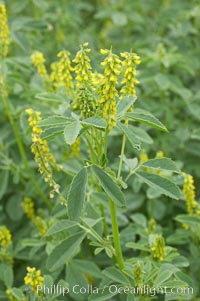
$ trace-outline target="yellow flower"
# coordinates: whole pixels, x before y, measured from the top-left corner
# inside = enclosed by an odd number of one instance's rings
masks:
[[[147,154],[145,149],[142,149],[139,155],[139,162],[141,163],[145,162],[149,160],[149,158]]]
[[[159,150],[156,154],[156,158],[163,158],[164,156],[164,152],[160,150],[160,152]]]
[[[63,85],[66,87],[66,93],[69,94],[70,94],[70,90],[73,89],[74,85],[73,84],[73,79],[71,73],[73,70],[70,59],[70,52],[66,51],[61,51],[56,55],[61,59],[57,62],[55,62],[51,64],[51,67],[52,71],[50,75],[50,81],[53,82],[54,87],[57,88],[58,88]]]
[[[195,191],[194,180],[193,176],[192,176],[188,174],[183,174],[184,178],[184,180],[183,191],[186,203],[187,212],[191,215],[195,213],[195,208],[197,207],[197,203],[195,199]]]
[[[81,48],[77,53],[73,61],[76,64],[74,68],[74,72],[76,73],[76,84],[77,88],[79,88],[86,85],[90,82],[91,72],[92,66],[91,68],[90,61],[91,61],[87,54],[92,50],[86,47],[88,47],[88,43],[85,43],[80,46]]]
[[[145,273],[141,264],[139,263],[135,263],[137,264],[134,264],[133,268],[134,284],[137,287],[139,287],[143,285],[143,281],[144,275]]]
[[[107,120],[108,129],[111,130],[116,124],[115,118],[117,113],[116,104],[116,99],[119,95],[116,86],[118,83],[118,76],[120,73],[121,62],[118,56],[112,53],[112,50],[103,49],[102,48],[101,53],[107,55],[103,62],[101,64],[104,68],[104,78],[102,79],[101,86],[99,92],[99,97],[98,106],[102,109],[103,113],[102,114],[103,118]]]
[[[122,85],[123,85],[120,91],[123,97],[124,96],[131,96],[131,95],[135,96],[136,94],[135,85],[139,83],[139,82],[136,78],[136,67],[141,61],[139,56],[135,53],[129,52],[131,53],[126,52],[122,52],[121,55],[124,59],[122,62],[122,67],[123,73],[122,71],[123,76]]]
[[[0,226],[0,247],[6,247],[10,245],[12,241],[12,236],[10,232],[6,226]]]
[[[40,270],[36,270],[36,268],[34,267],[30,268],[32,267],[27,267],[27,273],[25,277],[24,278],[24,282],[26,285],[30,285],[34,292],[37,292],[37,288],[38,286],[42,286],[44,281],[44,277],[41,276],[41,272]]]
[[[42,52],[36,51],[38,52],[36,52],[31,55],[31,59],[32,63],[35,67],[38,73],[41,77],[44,82],[47,82],[48,81],[48,77],[47,72],[45,65],[45,61],[46,61],[44,56]]]
[[[27,198],[27,196],[22,203],[22,208],[23,206],[24,211],[29,219],[32,221],[36,220],[35,219],[35,213],[34,204],[31,198]]]
[[[24,201],[22,202],[22,206],[24,210],[24,211],[29,219],[34,223],[37,228],[39,232],[40,236],[44,236],[46,232],[48,227],[47,226],[46,222],[40,216],[36,216],[34,207],[34,203],[32,199],[30,198],[24,198]]]
[[[6,57],[8,53],[9,39],[9,34],[10,34],[7,23],[6,7],[5,6],[3,3],[0,3],[0,57]]]
[[[75,142],[71,145],[71,155],[76,158],[79,156],[80,150],[80,138],[77,138]]]
[[[50,193],[50,198],[53,198],[55,192],[59,193],[59,186],[53,179],[53,172],[52,168],[54,168],[58,170],[60,170],[53,155],[51,153],[48,145],[46,140],[40,138],[40,135],[42,132],[41,128],[38,125],[38,123],[41,119],[41,113],[33,110],[31,109],[27,109],[26,112],[29,116],[28,120],[29,124],[32,129],[32,142],[31,150],[34,155],[35,162],[38,164],[40,173],[43,175],[44,179],[52,189]]]
[[[163,260],[166,255],[165,245],[165,241],[163,237],[162,236],[159,236],[155,237],[154,243],[152,247],[151,246],[151,250],[153,258],[158,259],[161,261],[163,261]]]

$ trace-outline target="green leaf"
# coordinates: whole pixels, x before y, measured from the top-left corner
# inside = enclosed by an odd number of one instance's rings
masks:
[[[179,173],[180,171],[178,167],[176,165],[171,159],[167,158],[157,158],[155,159],[151,159],[147,161],[143,162],[141,166],[143,166],[148,167],[153,169],[164,170],[171,171]]]
[[[180,255],[180,256],[175,257],[172,261],[172,264],[178,267],[188,267],[190,264],[189,260],[185,257]]]
[[[36,247],[42,247],[45,243],[45,242],[39,239],[35,238],[26,238],[28,239],[23,239],[20,241],[21,245],[25,246]]]
[[[154,286],[158,286],[156,287],[160,286],[160,285],[171,277],[173,273],[173,271],[169,270],[165,270],[163,271],[160,273],[159,273],[157,278],[154,284]]]
[[[63,134],[64,130],[64,126],[60,127],[57,127],[49,128],[42,132],[41,136],[39,136],[43,139],[48,139],[52,138],[61,134]]]
[[[21,289],[17,288],[13,287],[15,288],[11,288],[10,291],[13,297],[17,298],[15,299],[22,301],[20,300],[24,300],[24,295]]]
[[[71,118],[69,118],[61,116],[54,115],[54,116],[49,117],[40,121],[38,124],[38,126],[42,128],[45,127],[53,127],[64,126],[68,123],[70,123],[74,120]]]
[[[135,250],[139,250],[143,251],[150,252],[149,248],[145,246],[144,245],[139,243],[130,242],[126,244],[127,249],[128,248],[131,248]]]
[[[88,274],[92,276],[97,278],[101,278],[102,276],[100,268],[99,269],[98,265],[91,261],[87,260],[78,259],[74,259],[73,262],[74,265],[76,265],[77,269],[78,270],[82,272],[84,274]]]
[[[76,120],[75,121],[65,126],[64,131],[64,137],[67,144],[72,145],[75,141],[78,136],[78,135],[80,131],[81,125],[80,126],[80,121]]]
[[[70,219],[72,220],[76,220],[80,217],[83,206],[85,199],[86,190],[87,178],[87,170],[84,166],[73,179],[70,187],[67,199],[68,201],[68,214]]]
[[[175,273],[175,275],[178,279],[187,283],[191,288],[194,287],[193,279],[187,275],[180,271],[179,271]]]
[[[118,118],[124,115],[128,110],[131,106],[132,105],[134,104],[137,98],[138,97],[132,96],[127,96],[125,97],[118,102],[117,107],[117,116]]]
[[[108,126],[107,125],[106,121],[102,118],[98,116],[94,116],[89,118],[88,118],[81,121],[82,124],[90,125],[95,127],[97,128],[104,129]]]
[[[173,280],[165,282],[165,287],[170,288],[174,288],[178,287],[178,288],[182,287],[184,287],[182,288],[187,287],[187,283],[183,281],[179,280]]]
[[[1,263],[0,266],[0,278],[4,283],[7,288],[11,288],[13,284],[13,270],[12,265],[5,263]]]
[[[184,214],[180,215],[177,215],[175,218],[175,220],[179,222],[185,224],[183,223],[190,225],[190,226],[194,226],[196,223],[200,223],[200,217],[195,216],[191,216]]]
[[[88,299],[88,301],[101,301],[112,300],[114,296],[118,294],[117,289],[118,288],[113,287],[113,291],[109,292],[109,286],[104,286],[104,288],[102,289],[98,289],[98,294],[91,294]]]
[[[179,199],[181,195],[180,196],[180,191],[179,189],[174,183],[167,179],[156,174],[153,174],[145,172],[136,172],[135,174],[145,183],[149,185],[149,186],[159,190],[161,193],[174,199]]]
[[[109,278],[114,282],[116,282],[122,284],[126,286],[126,285],[130,284],[128,279],[117,269],[113,267],[110,267],[106,268],[103,272],[104,275]]]
[[[168,132],[167,128],[154,116],[148,112],[144,110],[138,109],[133,112],[129,113],[126,114],[126,117],[133,120],[146,124],[150,126],[158,129],[162,131]]]
[[[4,170],[0,171],[0,177],[1,181],[0,190],[0,201],[6,192],[8,184],[9,172],[8,170]]]
[[[57,222],[49,228],[45,235],[45,236],[49,236],[57,234],[65,230],[67,230],[76,226],[77,224],[77,223],[72,221],[66,220],[61,220]]]
[[[37,99],[48,102],[61,103],[66,102],[66,98],[64,97],[62,96],[64,95],[59,95],[54,93],[46,92],[38,94],[35,96],[36,98]]]
[[[137,137],[134,133],[135,132],[132,132],[130,127],[128,126],[127,128],[123,123],[119,122],[117,122],[117,126],[123,133],[126,137],[128,141],[129,141],[133,148],[135,148],[139,150],[141,149],[140,142]]]
[[[137,139],[141,142],[147,143],[148,144],[152,144],[153,142],[153,140],[147,132],[143,129],[139,127],[136,127],[130,124],[129,123],[129,127],[132,132],[133,133],[134,133]]]
[[[53,271],[59,268],[68,260],[74,255],[76,254],[76,251],[79,246],[83,240],[86,234],[82,231],[81,231],[72,235],[63,241],[53,249],[53,250],[50,254],[47,260],[47,268],[51,271]]]
[[[121,206],[125,205],[125,199],[123,194],[119,187],[117,185],[109,175],[102,170],[102,169],[95,165],[94,164],[92,168],[102,187],[105,192],[112,200],[117,206]]]

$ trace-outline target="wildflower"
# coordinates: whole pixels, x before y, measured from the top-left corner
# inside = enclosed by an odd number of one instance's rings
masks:
[[[191,215],[194,214],[195,208],[197,207],[197,203],[195,199],[195,191],[194,180],[193,176],[192,176],[188,174],[183,174],[184,178],[184,180],[183,191],[186,203],[187,212]]]
[[[22,204],[23,209],[27,216],[33,223],[37,228],[39,232],[40,236],[44,236],[47,230],[47,226],[45,220],[43,220],[40,216],[36,216],[34,207],[34,203],[32,199],[30,198],[24,198],[24,200]]]
[[[91,72],[92,66],[91,68],[90,61],[91,61],[87,54],[92,50],[88,48],[87,49],[88,43],[85,43],[81,45],[81,48],[77,53],[73,61],[77,65],[74,67],[74,71],[76,74],[76,84],[77,88],[79,88],[86,85],[90,80],[91,76]]]
[[[5,6],[3,3],[0,3],[0,57],[6,57],[8,53],[9,39],[9,31],[7,23],[6,7]]]
[[[96,101],[92,92],[86,87],[85,88],[81,88],[77,90],[77,95],[75,101],[75,102],[73,105],[73,109],[80,109],[81,113],[81,114],[84,119],[90,117],[94,115],[96,110]]]
[[[66,51],[60,51],[57,55],[58,59],[59,58],[61,59],[57,62],[52,63],[51,66],[52,71],[50,77],[50,82],[53,82],[54,87],[57,88],[58,88],[63,85],[66,87],[66,93],[69,94],[70,90],[73,89],[73,79],[71,73],[73,70],[70,59],[70,52]]]
[[[148,232],[149,234],[154,233],[155,230],[157,225],[155,219],[151,218],[149,221],[148,226]]]
[[[38,164],[40,173],[43,175],[44,179],[52,189],[50,193],[50,198],[53,198],[55,192],[59,193],[59,186],[53,179],[53,172],[52,168],[59,170],[59,168],[54,157],[50,152],[50,150],[46,140],[40,138],[40,135],[42,132],[41,128],[38,125],[38,123],[41,119],[41,113],[36,111],[34,111],[31,109],[27,109],[26,112],[29,116],[28,120],[29,124],[32,129],[32,142],[31,150],[34,155],[35,161]]]
[[[23,206],[24,211],[29,219],[34,222],[35,218],[35,213],[34,204],[31,198],[26,198],[28,197],[24,198],[24,200],[22,204],[22,208]]]
[[[42,286],[44,281],[44,277],[41,276],[41,272],[40,270],[36,270],[36,268],[34,267],[30,268],[32,267],[27,267],[27,273],[25,277],[24,278],[24,282],[26,285],[30,285],[34,292],[37,292],[37,288],[38,286]]]
[[[112,53],[112,50],[101,49],[101,53],[104,55],[107,55],[103,62],[101,64],[104,68],[104,77],[101,84],[99,95],[99,101],[98,103],[99,107],[103,109],[103,115],[102,113],[103,118],[105,118],[107,122],[108,128],[110,131],[115,125],[116,127],[116,123],[115,119],[117,111],[116,106],[116,99],[119,95],[116,86],[118,83],[118,76],[120,73],[120,68],[121,62],[118,56]]]
[[[73,103],[73,109],[80,109],[83,118],[86,118],[91,116],[91,114],[95,112],[96,104],[95,98],[94,97],[91,91],[92,85],[92,80],[91,82],[92,75],[92,71],[91,73],[92,68],[90,64],[90,59],[87,54],[91,51],[88,47],[88,43],[84,43],[81,47],[81,48],[77,53],[73,61],[76,64],[74,68],[74,72],[76,73],[76,85],[77,91],[75,99]]]
[[[44,219],[43,220],[40,216],[36,216],[34,222],[34,223],[36,226],[39,232],[39,235],[42,237],[45,235],[48,229],[47,225]]]
[[[160,259],[158,260],[163,261],[164,257],[165,255],[166,257],[165,242],[165,241],[163,237],[162,236],[159,236],[155,237],[155,240],[153,246],[151,248],[153,258]]]
[[[0,247],[6,247],[10,245],[12,241],[12,236],[9,230],[6,226],[0,226]]]
[[[147,154],[145,149],[142,149],[139,155],[139,159],[140,163],[141,163],[145,162],[149,160],[149,158]]]
[[[76,158],[77,157],[79,156],[80,148],[80,138],[77,138],[75,142],[71,145],[71,155]]]
[[[122,55],[120,56],[124,58],[123,62],[122,60],[123,79],[121,83],[123,85],[120,91],[122,95],[129,96],[133,95],[134,97],[136,94],[135,85],[138,84],[139,84],[139,82],[136,78],[136,66],[141,63],[140,57],[135,53],[129,52],[131,53],[125,52],[124,52],[120,54]]]
[[[160,152],[159,150],[156,154],[156,158],[163,158],[164,156],[164,152],[160,150]]]
[[[134,263],[133,269],[134,283],[135,287],[139,287],[143,285],[143,280],[145,272],[144,272],[143,268],[140,263],[136,263],[135,265]]]
[[[37,51],[36,53],[35,51],[35,53],[31,55],[31,59],[32,63],[35,67],[38,73],[41,77],[44,82],[47,82],[48,81],[48,77],[47,72],[45,65],[45,61],[46,61],[44,56],[42,52]]]

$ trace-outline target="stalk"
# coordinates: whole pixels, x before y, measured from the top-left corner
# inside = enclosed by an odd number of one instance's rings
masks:
[[[117,217],[117,210],[116,205],[111,199],[109,202],[111,216],[112,226],[113,237],[116,254],[116,257],[120,270],[123,270],[124,268],[124,262],[121,247],[120,242],[120,238],[118,222]],[[123,136],[121,150],[120,160],[118,169],[117,178],[118,180],[120,177],[122,168],[124,152],[125,150],[126,138],[124,134]]]
[[[123,270],[124,268],[124,262],[121,248],[120,241],[119,229],[118,225],[117,216],[117,211],[115,203],[110,199],[109,202],[110,212],[111,216],[112,226],[113,238],[116,255],[116,259],[119,266],[120,270]]]

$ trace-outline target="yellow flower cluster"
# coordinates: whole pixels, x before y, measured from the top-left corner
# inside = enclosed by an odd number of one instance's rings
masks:
[[[0,57],[6,57],[8,53],[9,39],[9,31],[7,23],[6,7],[5,6],[3,3],[0,3]]]
[[[140,57],[135,53],[129,52],[131,53],[126,52],[122,52],[124,53],[121,53],[121,57],[125,59],[122,62],[122,67],[123,79],[121,83],[122,85],[122,87],[120,91],[122,95],[127,96],[131,96],[131,95],[135,96],[136,94],[135,85],[138,84],[139,84],[139,82],[136,78],[136,66],[141,63]]]
[[[51,153],[46,140],[40,138],[40,135],[42,132],[41,128],[38,127],[38,123],[41,119],[40,114],[40,112],[34,111],[31,109],[27,109],[26,112],[29,116],[28,120],[29,124],[32,129],[32,141],[33,143],[31,147],[31,150],[34,155],[35,160],[39,167],[39,172],[43,175],[44,179],[52,189],[50,193],[50,198],[54,197],[55,192],[59,193],[59,186],[53,179],[53,173],[52,168],[57,168],[55,169],[59,170],[59,168],[56,164],[56,161],[54,157]]]
[[[155,230],[157,225],[156,220],[153,218],[151,218],[148,223],[148,232],[149,234],[154,233]]]
[[[143,285],[143,278],[145,277],[143,277],[145,273],[143,269],[143,268],[140,263],[136,263],[135,265],[134,263],[133,269],[134,283],[135,287],[139,287]]]
[[[31,55],[31,59],[32,63],[35,67],[38,73],[41,77],[44,82],[47,82],[48,81],[48,77],[47,72],[45,65],[45,61],[46,61],[44,56],[42,52],[36,51],[38,52],[36,52]]]
[[[155,237],[155,240],[153,246],[152,245],[151,250],[153,258],[160,259],[158,260],[163,261],[165,255],[166,257],[167,253],[166,255],[165,245],[165,241],[163,237],[162,236],[159,236]]]
[[[10,245],[12,241],[12,236],[10,232],[6,226],[0,226],[0,247],[6,247]]]
[[[80,138],[77,138],[75,142],[71,145],[71,155],[76,158],[79,156],[80,150]]]
[[[93,116],[98,111],[107,122],[108,130],[111,130],[116,124],[116,119],[115,121],[117,111],[116,106],[117,98],[121,98],[124,96],[136,95],[135,86],[139,82],[136,78],[136,66],[141,63],[140,58],[136,53],[126,52],[121,53],[122,60],[110,50],[105,49],[101,49],[101,54],[106,55],[106,57],[101,64],[104,68],[103,74],[94,72],[92,70],[91,61],[88,54],[91,50],[88,46],[88,43],[85,43],[80,46],[80,50],[76,54],[74,58],[71,63],[69,51],[62,51],[58,53],[59,61],[51,64],[52,71],[49,80],[47,73],[44,63],[45,63],[45,58],[41,52],[37,52],[31,56],[32,62],[43,79],[48,83],[48,88],[51,82],[53,86],[56,89],[63,85],[66,87],[67,94],[73,99],[72,108],[76,110],[80,110],[83,118],[87,118]],[[118,79],[122,73],[123,78],[121,83],[122,87],[119,94],[117,85],[119,84]],[[74,88],[72,72],[74,72],[76,81],[75,90]],[[72,67],[72,62],[76,65]]]
[[[164,156],[164,152],[160,150],[160,152],[159,150],[156,154],[156,158],[163,158]]]
[[[121,61],[118,56],[112,53],[112,50],[102,49],[101,50],[101,54],[106,55],[106,57],[102,63],[101,64],[104,68],[104,77],[101,84],[99,95],[99,104],[98,102],[99,107],[103,107],[103,118],[105,118],[107,122],[108,128],[110,131],[115,125],[116,127],[116,123],[115,119],[117,111],[116,106],[116,99],[119,95],[116,87],[118,83],[118,76],[120,73]]]
[[[44,277],[41,276],[41,272],[40,270],[36,270],[36,268],[35,267],[31,268],[32,267],[27,267],[27,273],[25,277],[24,276],[24,281],[25,285],[30,285],[34,292],[37,292],[37,288],[38,286],[42,286],[44,281]]]
[[[93,93],[87,88],[81,88],[76,92],[78,92],[74,103],[73,106],[74,109],[80,109],[82,117],[85,118],[86,118],[90,117],[94,115],[96,110],[96,102]]]
[[[36,216],[35,212],[34,203],[32,199],[30,198],[24,198],[24,202],[23,200],[22,205],[24,211],[29,219],[34,223],[37,228],[39,232],[40,236],[44,236],[48,228],[46,222],[40,216]]]
[[[90,61],[91,61],[87,54],[88,53],[92,50],[86,47],[88,47],[88,43],[83,43],[85,44],[81,45],[81,48],[77,53],[73,61],[76,65],[74,68],[74,72],[76,73],[76,79],[77,83],[76,84],[77,88],[79,88],[86,85],[90,80],[91,76],[91,72],[92,66],[91,68]]]
[[[147,154],[145,149],[142,149],[139,155],[139,162],[141,163],[145,162],[149,160],[149,158]]]
[[[70,90],[73,89],[74,85],[73,84],[73,79],[71,73],[73,70],[70,59],[70,52],[66,51],[60,51],[57,55],[58,59],[59,58],[61,59],[57,62],[52,63],[51,66],[52,71],[50,75],[50,82],[52,82],[54,87],[57,88],[58,88],[63,85],[66,87],[66,94],[69,94]]]
[[[27,198],[27,196],[22,203],[22,205],[23,209],[27,216],[31,221],[34,221],[35,219],[35,213],[34,204],[31,198]]]
[[[188,174],[183,174],[184,178],[184,180],[183,191],[186,203],[187,211],[190,215],[194,214],[195,212],[195,208],[197,207],[197,203],[195,199],[195,189],[193,176],[192,176]]]

